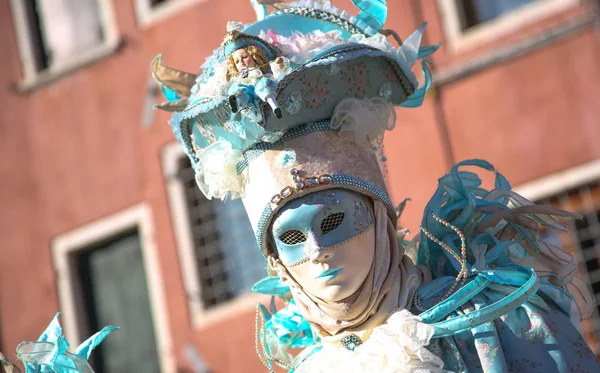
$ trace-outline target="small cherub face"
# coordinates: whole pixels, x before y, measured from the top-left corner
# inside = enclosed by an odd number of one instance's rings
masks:
[[[256,67],[256,62],[250,53],[245,49],[239,49],[232,53],[234,63],[238,71],[240,71],[244,69]]]

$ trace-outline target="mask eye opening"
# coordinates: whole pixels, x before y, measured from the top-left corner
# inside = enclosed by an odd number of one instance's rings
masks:
[[[279,236],[279,240],[285,244],[288,245],[295,245],[306,241],[307,239],[306,234],[298,230],[288,230]]]
[[[339,226],[342,222],[344,218],[345,214],[342,212],[338,213],[335,213],[328,216],[321,222],[320,228],[322,233],[325,234],[333,230]]]

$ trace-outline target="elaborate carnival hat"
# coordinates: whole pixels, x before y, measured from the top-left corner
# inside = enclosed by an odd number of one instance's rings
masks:
[[[395,207],[389,199],[380,165],[384,158],[381,147],[383,132],[394,128],[395,112],[392,105],[419,107],[430,84],[431,76],[425,59],[421,63],[425,78],[425,85],[419,88],[416,76],[411,70],[416,61],[434,52],[438,46],[420,47],[420,40],[425,24],[403,42],[396,36],[397,47],[385,37],[396,34],[382,29],[387,13],[386,0],[353,1],[359,10],[356,17],[335,7],[328,1],[277,2],[270,14],[260,0],[251,0],[259,20],[248,25],[230,22],[224,42],[206,61],[192,83],[192,75],[162,65],[159,55],[152,65],[154,76],[169,101],[157,107],[173,112],[171,123],[175,136],[183,146],[195,169],[198,185],[207,198],[242,198],[259,245],[266,257],[269,249],[266,243],[267,228],[278,210],[291,200],[312,192],[332,188],[343,188],[359,192],[384,203],[393,222],[397,220]],[[235,50],[255,44],[267,52],[269,60],[281,55],[290,61],[278,77],[271,77],[276,81],[275,98],[283,113],[282,119],[275,117],[264,102],[257,100],[257,110],[243,110],[241,116],[232,116],[227,93],[232,83],[225,80],[227,56]]]

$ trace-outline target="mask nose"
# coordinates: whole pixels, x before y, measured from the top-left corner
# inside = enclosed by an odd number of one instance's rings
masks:
[[[332,257],[333,253],[328,249],[322,247],[317,236],[313,232],[309,232],[307,240],[306,247],[307,256],[313,264],[317,264]]]

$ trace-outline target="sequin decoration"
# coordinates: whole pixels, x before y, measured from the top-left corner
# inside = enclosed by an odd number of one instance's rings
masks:
[[[337,74],[341,70],[337,63],[331,63],[326,65],[325,64],[324,69],[325,73],[329,75],[333,75]]]
[[[341,345],[348,350],[353,351],[359,346],[363,343],[360,339],[359,337],[354,334],[349,334],[345,336],[340,340]]]
[[[381,97],[388,98],[391,96],[392,92],[392,86],[390,82],[389,81],[382,84],[379,90],[379,96]]]
[[[292,92],[288,97],[286,101],[286,105],[285,109],[289,114],[293,115],[299,112],[301,106],[302,100],[302,94],[299,92]]]
[[[373,217],[371,212],[362,200],[355,200],[355,204],[353,213],[354,223],[354,229],[358,232],[362,233],[369,227],[373,224]]]
[[[387,157],[385,156],[384,145],[373,142],[371,145],[373,150],[377,156],[378,161],[382,175],[385,178],[383,179],[387,178],[388,172],[387,161]]]
[[[361,61],[352,61],[347,64],[345,69],[341,70],[341,78],[347,89],[347,95],[362,98],[366,93],[366,88],[370,86],[370,74],[365,62]]]
[[[303,76],[300,81],[304,84],[304,88],[301,90],[304,102],[305,108],[316,109],[321,107],[321,106],[329,101],[328,96],[330,92],[329,86],[329,82],[320,75],[315,77],[311,77]]]
[[[306,188],[312,188],[320,185],[324,185],[332,183],[333,179],[331,175],[325,174],[318,176],[306,177],[302,177],[299,170],[294,168],[290,170],[291,177],[292,175],[293,188],[290,186],[285,187],[280,193],[273,196],[271,200],[271,203],[278,205],[282,200],[287,198],[293,194],[294,190],[300,191]]]

